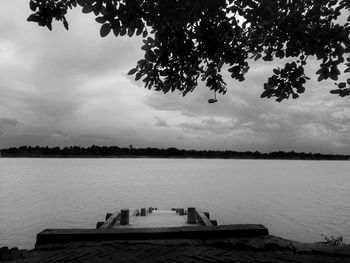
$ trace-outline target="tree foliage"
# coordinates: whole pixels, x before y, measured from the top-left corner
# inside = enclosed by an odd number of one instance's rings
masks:
[[[41,26],[45,26],[52,30],[52,20],[62,21],[67,30],[68,23],[65,17],[68,10],[81,5],[83,13],[95,13],[96,22],[101,24],[100,34],[103,38],[112,32],[116,36],[126,36],[141,35],[143,39],[144,58],[138,61],[136,66],[128,73],[135,76],[136,81],[142,79],[146,88],[167,92],[179,91],[184,95],[194,90],[199,81],[203,81],[211,90],[225,94],[227,89],[221,72],[227,69],[233,79],[243,82],[249,69],[249,61],[261,59],[266,62],[285,58],[294,58],[292,62],[286,63],[283,68],[274,69],[271,76],[264,85],[264,90],[260,97],[275,97],[278,102],[291,97],[296,98],[305,91],[305,84],[310,78],[305,75],[304,67],[310,57],[316,57],[320,64],[316,73],[319,81],[330,79],[335,81],[336,87],[330,92],[342,96],[350,95],[350,78],[345,82],[337,82],[342,70],[347,75],[350,71],[350,41],[349,36],[350,0],[172,0],[168,1],[162,0],[30,0],[30,7],[33,13],[28,17],[28,21],[36,22]],[[346,16],[347,21],[342,22],[340,16]]]

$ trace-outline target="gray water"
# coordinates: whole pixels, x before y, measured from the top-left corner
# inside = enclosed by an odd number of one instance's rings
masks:
[[[180,159],[62,159],[0,158],[0,246],[17,246],[21,248],[30,248],[34,246],[36,233],[46,228],[94,228],[97,221],[103,220],[106,212],[111,212],[121,208],[137,208],[150,206],[167,209],[173,207],[184,207],[193,206],[210,211],[212,217],[218,220],[219,224],[252,223],[260,223],[268,227],[271,234],[295,240],[307,242],[322,241],[322,235],[342,235],[346,242],[350,242],[350,179],[349,174],[350,162],[340,161],[292,161],[270,160],[214,160]]]

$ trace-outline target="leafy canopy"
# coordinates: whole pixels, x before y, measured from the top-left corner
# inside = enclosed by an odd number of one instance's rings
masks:
[[[68,23],[65,17],[68,10],[81,5],[83,13],[95,13],[96,21],[101,24],[100,35],[104,37],[113,32],[116,37],[127,35],[131,38],[134,34],[143,36],[144,58],[137,62],[136,67],[130,70],[129,75],[135,75],[136,80],[142,79],[146,88],[167,92],[179,91],[184,95],[194,90],[199,80],[205,82],[210,89],[220,93],[226,94],[226,85],[221,74],[222,70],[228,70],[234,80],[244,81],[251,59],[269,61],[286,58],[294,58],[293,62],[285,64],[283,68],[274,69],[272,75],[264,85],[264,90],[260,97],[275,97],[278,102],[291,97],[295,99],[305,91],[304,85],[309,79],[304,72],[304,68],[310,55],[316,57],[320,62],[320,66],[316,73],[319,81],[330,79],[336,81],[341,74],[340,69],[346,73],[350,73],[350,40],[349,36],[350,0],[168,0],[30,0],[30,7],[33,13],[28,17],[28,21],[36,22],[41,26],[47,26],[51,31],[53,19],[61,21],[68,31]],[[335,89],[330,92],[342,96],[350,95],[350,77],[346,82],[335,83]],[[341,14],[347,14],[347,21],[339,23]]]

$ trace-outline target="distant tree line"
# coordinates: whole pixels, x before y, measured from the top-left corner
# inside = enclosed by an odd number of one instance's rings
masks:
[[[1,156],[4,157],[82,157],[117,157],[122,158],[128,157],[130,158],[135,157],[174,158],[205,158],[250,159],[290,159],[313,160],[350,160],[350,155],[340,155],[313,153],[296,152],[292,151],[288,152],[278,151],[267,153],[254,152],[250,151],[242,152],[226,150],[227,151],[201,150],[188,150],[173,148],[162,149],[156,148],[135,148],[131,145],[127,148],[123,148],[116,146],[97,146],[93,145],[88,147],[73,146],[61,148],[59,147],[51,147],[29,146],[13,147],[0,150]]]

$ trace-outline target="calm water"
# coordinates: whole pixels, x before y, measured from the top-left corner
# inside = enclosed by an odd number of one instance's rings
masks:
[[[0,158],[0,246],[18,246],[22,248],[33,248],[36,233],[46,228],[94,228],[97,221],[103,220],[106,212],[112,212],[118,208],[137,208],[148,206],[163,208],[195,206],[208,209],[213,217],[221,224],[248,223],[260,223],[269,228],[271,234],[299,241],[311,242],[323,240],[321,235],[343,235],[345,242],[350,242],[350,179],[349,174],[350,162],[312,161],[231,160],[161,159],[12,159]]]

